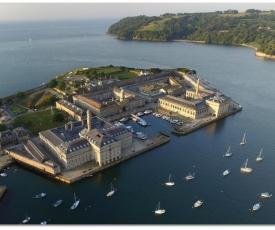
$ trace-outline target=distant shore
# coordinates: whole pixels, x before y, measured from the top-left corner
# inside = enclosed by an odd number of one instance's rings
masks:
[[[251,46],[252,45],[242,44],[231,44],[229,45],[239,46],[243,46],[251,48],[255,50],[256,51],[255,56],[260,58],[267,59],[275,60],[275,55],[268,55],[264,53],[260,52],[257,51],[257,47]],[[196,43],[207,44],[203,41],[195,41],[189,40],[179,39],[175,39],[171,41],[180,42],[185,42]],[[217,43],[212,43],[215,44]]]

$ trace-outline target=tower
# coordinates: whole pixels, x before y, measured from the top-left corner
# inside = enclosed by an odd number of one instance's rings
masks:
[[[125,96],[124,93],[124,91],[122,87],[120,94],[120,101],[123,101]]]
[[[198,95],[199,90],[200,78],[199,80],[198,78],[196,87],[196,91],[195,95]]]
[[[87,123],[88,131],[91,131],[91,115],[89,110],[87,110]]]

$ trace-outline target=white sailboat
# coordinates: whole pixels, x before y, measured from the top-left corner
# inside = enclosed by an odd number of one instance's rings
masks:
[[[230,150],[231,146],[230,145],[227,151],[224,156],[227,157],[233,156],[231,155],[234,153],[230,152]]]
[[[74,192],[74,201],[75,201],[71,207],[72,210],[76,209],[78,207],[80,200],[79,198],[77,201],[76,196]]]
[[[107,193],[107,197],[109,197],[113,195],[115,191],[113,184],[111,182],[111,191]]]
[[[195,173],[193,173],[193,176],[189,171],[189,175],[188,175],[184,178],[187,180],[193,180],[194,178]]]
[[[170,181],[171,177],[171,173],[169,176],[169,181],[164,184],[167,186],[172,186],[176,183]]]
[[[246,143],[246,133],[245,133],[241,142],[240,141],[240,145],[245,145]]]
[[[26,217],[22,222],[24,224],[28,222],[28,221],[32,218],[26,215],[28,214],[25,214],[25,218]]]
[[[164,214],[165,212],[165,210],[164,209],[160,209],[160,202],[159,202],[155,210],[155,214]]]
[[[256,157],[256,162],[259,162],[263,160],[262,154],[263,150],[263,148],[261,148],[260,152],[257,158]]]
[[[252,172],[252,168],[247,167],[248,159],[247,159],[240,169],[241,172],[248,173]]]

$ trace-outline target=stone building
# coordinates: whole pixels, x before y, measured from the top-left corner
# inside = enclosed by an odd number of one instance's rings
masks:
[[[206,86],[200,86],[200,79],[197,79],[196,87],[195,90],[191,89],[192,90],[186,90],[186,99],[176,97],[169,95],[159,99],[159,106],[169,111],[178,113],[180,115],[193,119],[197,119],[202,118],[206,116],[213,116],[218,117],[228,113],[231,101],[231,99],[225,96],[219,92],[210,87]],[[194,85],[194,83],[191,84]]]
[[[116,88],[116,86],[113,90],[106,92],[101,92],[100,95],[94,95],[90,97],[85,96],[81,95],[77,95],[73,96],[73,100],[75,104],[81,107],[91,111],[94,115],[99,116],[106,117],[118,114],[124,111],[132,110],[133,109],[142,107],[145,105],[145,101],[142,97],[132,94],[128,92],[125,92],[123,88]]]
[[[86,112],[82,109],[66,100],[61,100],[56,102],[56,108],[67,113],[67,114],[73,118],[77,121],[82,121],[80,120],[86,119]]]
[[[102,166],[121,158],[121,153],[122,149],[132,144],[133,138],[132,132],[123,127],[116,127],[103,119],[98,117],[91,117],[89,109],[87,112],[87,120],[79,122],[71,122],[63,126],[49,130],[43,131],[38,134],[42,142],[47,149],[52,152],[61,164],[68,169],[78,166],[90,161],[94,161]]]
[[[21,143],[29,139],[29,135],[27,131],[22,127],[18,127],[12,130],[8,130],[1,132],[0,133],[0,148],[3,148],[10,145],[13,145]]]
[[[22,145],[24,146],[16,146],[9,148],[5,150],[7,154],[8,154],[17,161],[23,164],[36,169],[44,173],[50,174],[53,175],[57,175],[61,173],[60,167],[46,152],[40,145],[33,140],[28,140]]]

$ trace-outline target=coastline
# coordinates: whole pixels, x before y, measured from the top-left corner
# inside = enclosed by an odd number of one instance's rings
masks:
[[[272,60],[275,60],[275,55],[268,55],[264,53],[260,52],[258,52],[256,47],[250,45],[244,44],[231,44],[229,45],[236,46],[242,46],[251,48],[255,50],[256,52],[255,51],[255,56],[260,58]],[[195,43],[206,44],[205,41],[196,41],[181,39],[175,39],[171,41],[176,42],[184,42]],[[212,43],[215,44],[219,44],[217,43]]]

